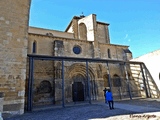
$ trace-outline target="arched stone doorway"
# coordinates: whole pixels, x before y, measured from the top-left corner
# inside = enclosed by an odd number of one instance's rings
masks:
[[[84,96],[84,99],[80,99],[79,101],[87,101],[91,99],[93,100],[97,99],[98,93],[98,88],[96,84],[95,77],[94,73],[95,73],[93,69],[89,66],[88,67],[88,79],[87,77],[86,68],[85,64],[75,63],[76,64],[72,64],[67,71],[66,76],[65,78],[69,80],[70,86],[67,86],[71,88],[71,92],[72,96],[70,97],[73,102],[75,100],[73,92],[74,92],[74,87],[72,86],[76,86],[76,83],[79,87],[80,86],[82,87],[77,89],[82,89],[83,93],[80,92],[80,95]]]
[[[84,84],[83,86],[82,82],[74,82],[72,85],[72,98],[74,102],[79,101],[84,101]]]
[[[85,76],[84,78],[81,74],[77,74],[77,75],[72,77],[73,81],[72,88],[72,98],[74,102],[79,101],[84,101],[85,99]]]

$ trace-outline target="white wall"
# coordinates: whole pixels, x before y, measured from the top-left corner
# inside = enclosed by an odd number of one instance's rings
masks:
[[[139,61],[144,62],[146,66],[150,72],[154,80],[157,85],[159,90],[160,90],[160,80],[159,76],[160,72],[160,50],[157,50],[152,52],[139,57],[131,60],[132,61]]]

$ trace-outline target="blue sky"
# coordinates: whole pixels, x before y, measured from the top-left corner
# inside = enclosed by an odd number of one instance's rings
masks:
[[[97,21],[105,22],[110,24],[109,29],[111,44],[115,44],[126,45],[130,46],[129,48],[132,52],[134,58],[156,50],[160,49],[160,0],[32,0],[30,12],[30,18],[29,25],[31,26],[44,28],[62,31],[64,31],[73,17],[74,16],[78,16],[82,14],[82,11],[85,16],[92,14],[97,14]]]

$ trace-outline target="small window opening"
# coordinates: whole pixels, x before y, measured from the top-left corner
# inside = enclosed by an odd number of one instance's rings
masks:
[[[111,58],[110,49],[108,49],[108,58]]]
[[[36,46],[36,41],[34,41],[33,44],[32,53],[36,53],[36,49],[37,45]]]

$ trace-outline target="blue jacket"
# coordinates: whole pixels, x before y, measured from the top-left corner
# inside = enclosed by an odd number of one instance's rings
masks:
[[[111,92],[106,92],[106,100],[109,101],[113,101],[113,97]]]

